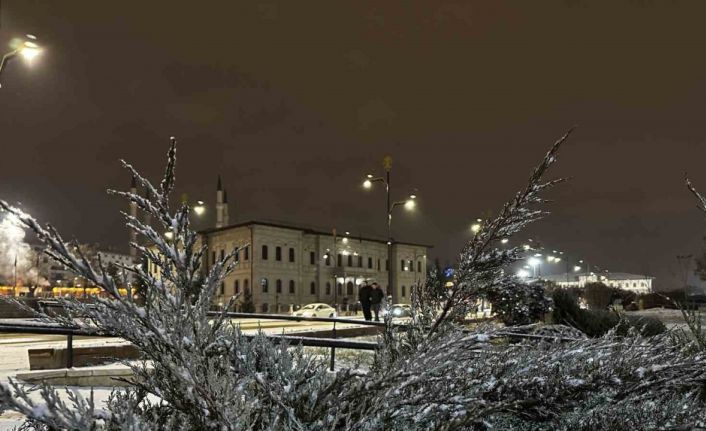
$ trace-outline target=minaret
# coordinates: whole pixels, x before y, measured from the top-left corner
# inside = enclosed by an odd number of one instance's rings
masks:
[[[137,205],[135,201],[130,201],[129,208],[129,212],[131,217],[137,217]],[[130,229],[129,236],[130,244],[137,243],[137,233],[134,229]],[[131,184],[130,189],[130,193],[137,194],[137,187],[136,180],[135,176],[132,176]],[[131,246],[130,247],[130,256],[132,257],[133,261],[136,260],[137,254],[137,249]]]
[[[229,224],[229,210],[228,205],[227,190],[223,189],[223,226],[228,226]]]
[[[218,178],[216,196],[216,228],[224,227],[224,192],[222,186],[221,177],[219,173]]]

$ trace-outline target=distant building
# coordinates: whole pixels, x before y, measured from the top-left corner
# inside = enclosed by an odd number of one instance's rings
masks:
[[[219,259],[234,249],[249,244],[238,256],[239,265],[225,280],[218,294],[217,302],[224,304],[235,294],[243,295],[248,288],[258,312],[287,312],[297,305],[318,302],[354,307],[358,300],[358,289],[364,283],[376,281],[390,296],[395,288],[399,302],[410,303],[412,286],[425,282],[428,245],[395,242],[392,246],[393,261],[388,263],[388,246],[385,240],[339,235],[334,243],[334,234],[290,225],[257,221],[250,221],[233,225],[200,231],[201,239],[209,248],[204,267],[209,268]],[[388,286],[388,271],[390,267],[393,272],[393,286]]]
[[[599,282],[608,286],[630,291],[641,294],[652,293],[652,285],[654,277],[644,275],[615,272],[606,272],[604,273],[576,274],[563,274],[542,276],[541,278],[545,280],[550,281],[561,287],[573,287],[582,288],[589,283]]]
[[[358,301],[358,289],[364,283],[376,281],[387,294],[395,297],[398,302],[410,304],[412,287],[426,281],[427,251],[430,246],[396,241],[392,244],[392,262],[388,262],[388,245],[386,240],[351,235],[347,232],[328,232],[286,223],[254,220],[235,224],[229,224],[228,197],[219,175],[216,190],[215,227],[199,231],[199,243],[208,246],[202,267],[206,272],[219,260],[237,248],[245,247],[237,256],[239,262],[234,271],[226,278],[216,293],[215,305],[225,305],[234,295],[240,295],[235,309],[239,309],[248,291],[257,312],[272,313],[287,312],[300,305],[319,302],[338,305],[339,309],[354,308]],[[152,262],[146,262],[148,272],[158,277],[159,271]],[[392,286],[388,286],[388,270],[392,270]]]

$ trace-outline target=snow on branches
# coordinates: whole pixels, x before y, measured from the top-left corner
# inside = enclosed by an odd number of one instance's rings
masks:
[[[329,373],[324,359],[299,346],[276,344],[261,334],[252,339],[244,337],[225,315],[209,316],[208,311],[221,281],[236,265],[234,250],[207,270],[202,265],[205,249],[190,227],[187,206],[171,210],[168,201],[175,183],[176,141],[171,142],[165,174],[158,188],[124,163],[151,198],[124,192],[110,192],[125,198],[152,216],[158,228],[125,214],[127,225],[145,240],[134,245],[160,276],[140,266],[123,268],[133,272],[144,287],[143,302],[119,291],[113,278],[100,263],[95,267],[50,226],[44,227],[22,211],[0,200],[0,208],[15,215],[47,245],[47,252],[75,272],[107,292],[109,298],[98,298],[90,305],[67,299],[61,301],[70,313],[68,318],[49,318],[64,325],[109,332],[134,343],[144,359],[130,364],[135,375],[128,389],[116,389],[104,406],[71,392],[68,399],[44,384],[32,398],[28,388],[14,381],[0,388],[1,406],[23,413],[30,419],[23,429],[134,430],[486,430],[537,430],[692,429],[705,426],[706,351],[690,336],[675,330],[649,339],[633,333],[621,338],[612,333],[593,340],[562,329],[526,334],[535,327],[501,329],[489,326],[468,330],[455,323],[480,295],[509,293],[505,300],[536,295],[532,290],[518,294],[516,281],[502,270],[520,257],[521,250],[494,247],[501,239],[510,237],[546,213],[532,206],[543,203],[540,193],[562,180],[544,181],[546,171],[553,163],[566,135],[553,146],[531,176],[528,185],[503,207],[496,219],[487,220],[461,253],[459,269],[448,289],[442,273],[432,271],[426,285],[413,291],[413,317],[405,329],[388,324],[368,372],[346,368]],[[511,309],[519,321],[534,310]],[[165,230],[172,232],[171,241],[159,234]]]

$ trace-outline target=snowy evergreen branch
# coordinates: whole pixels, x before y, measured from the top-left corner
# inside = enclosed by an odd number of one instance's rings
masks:
[[[260,333],[250,340],[222,313],[214,318],[207,314],[219,286],[235,265],[236,249],[204,269],[205,248],[190,227],[187,206],[172,212],[167,204],[175,182],[176,144],[172,139],[164,176],[158,188],[125,163],[140,185],[150,192],[150,198],[127,192],[111,192],[134,202],[160,226],[155,228],[125,214],[126,224],[144,239],[134,246],[157,272],[138,266],[129,268],[145,286],[144,306],[121,292],[100,261],[95,269],[70,243],[65,242],[51,226],[44,227],[22,211],[0,201],[1,208],[18,216],[46,245],[55,258],[108,293],[109,298],[95,298],[92,305],[62,298],[70,318],[57,318],[62,324],[107,331],[134,343],[143,357],[129,364],[133,373],[128,389],[115,389],[104,407],[73,394],[63,399],[58,391],[43,384],[38,391],[40,401],[30,395],[32,389],[13,381],[0,387],[0,405],[28,416],[26,429],[131,430],[300,430],[312,431],[435,430],[633,430],[696,429],[706,427],[706,352],[691,334],[676,330],[647,339],[634,331],[621,338],[612,332],[600,338],[588,338],[569,327],[528,325],[500,328],[488,325],[470,329],[451,324],[481,295],[511,289],[517,295],[504,298],[509,301],[535,294],[533,289],[524,290],[502,270],[519,257],[519,249],[499,250],[493,246],[545,214],[529,206],[544,202],[539,193],[559,182],[542,180],[565,136],[556,143],[530,177],[529,184],[464,247],[452,290],[446,287],[446,279],[439,270],[432,270],[425,286],[413,289],[413,318],[407,330],[388,324],[369,370],[344,369],[328,372],[325,359],[300,347],[277,344]],[[512,318],[521,322],[530,309],[510,309]],[[165,229],[173,233],[169,242],[160,233]]]
[[[529,224],[543,217],[547,213],[530,206],[546,202],[540,195],[545,190],[565,180],[563,179],[545,181],[544,176],[551,165],[555,163],[558,151],[573,130],[571,128],[567,133],[557,140],[530,176],[527,186],[515,195],[513,199],[505,204],[497,217],[484,223],[476,234],[465,246],[460,254],[458,271],[449,295],[443,302],[442,308],[431,327],[430,332],[436,331],[441,324],[458,315],[465,315],[468,310],[468,305],[476,299],[483,290],[508,281],[501,270],[511,263],[519,259],[522,251],[519,247],[513,247],[507,250],[502,250],[492,247],[498,242],[519,232]]]

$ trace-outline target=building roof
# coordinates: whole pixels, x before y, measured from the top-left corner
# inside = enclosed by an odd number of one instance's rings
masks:
[[[210,228],[199,231],[200,234],[208,234],[246,226],[256,225],[272,227],[295,230],[309,234],[329,236],[333,236],[332,232],[306,227],[294,225],[288,223],[253,220],[232,224],[218,228]],[[387,240],[377,238],[365,237],[353,235],[337,235],[340,236],[347,236],[351,239],[356,239],[387,244]],[[396,244],[425,247],[426,248],[433,248],[432,245],[399,241],[395,241]]]

